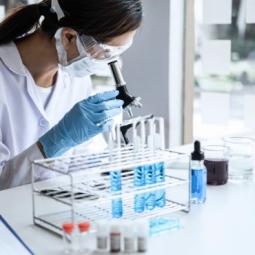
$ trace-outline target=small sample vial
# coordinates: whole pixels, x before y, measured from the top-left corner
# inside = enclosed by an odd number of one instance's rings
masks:
[[[124,253],[134,253],[136,250],[136,242],[135,227],[133,222],[129,221],[128,221],[126,222],[125,223],[123,229],[124,247]]]
[[[201,146],[199,141],[194,142],[194,151],[191,155],[192,159],[191,166],[191,174],[192,178],[191,183],[191,202],[195,204],[200,204],[205,203],[206,199],[207,178],[207,170],[204,164],[204,154],[201,150]]]
[[[119,253],[121,250],[121,229],[118,223],[117,222],[113,222],[115,223],[112,223],[110,233],[110,252],[115,253]]]
[[[160,163],[155,164],[155,173],[156,183],[164,183],[165,181],[165,164],[162,162]],[[155,196],[156,202],[156,206],[161,208],[165,207],[166,203],[166,191],[167,190],[164,189],[156,191]]]
[[[122,188],[122,184],[121,180],[122,176],[121,175],[121,171],[114,171],[116,172],[111,172],[111,191],[113,194],[117,194],[121,192]],[[112,217],[115,218],[121,218],[123,215],[123,205],[122,200],[121,198],[117,198],[112,200]]]
[[[64,254],[67,255],[71,255],[73,252],[74,251],[73,247],[72,238],[73,240],[74,225],[71,223],[66,223],[62,225],[63,235],[64,250]]]
[[[150,185],[155,184],[156,180],[155,175],[155,165],[148,165],[146,166],[145,167],[145,183],[146,185]],[[155,207],[155,192],[147,192],[145,196],[145,201],[146,209],[151,210],[153,210]]]
[[[79,232],[79,250],[81,254],[88,254],[90,251],[89,246],[89,242],[88,240],[89,236],[90,224],[89,222],[82,222],[78,224]]]
[[[107,222],[105,221],[98,221],[96,225],[97,246],[97,250],[99,251],[103,251],[104,252],[108,250],[108,246],[109,230],[109,226]]]
[[[134,173],[134,187],[140,187],[138,188],[145,186],[145,176],[144,167],[140,166],[140,167],[135,168]],[[134,209],[136,213],[140,213],[144,212],[145,208],[145,198],[144,194],[137,194],[136,196],[135,194]]]
[[[140,253],[146,253],[148,249],[148,245],[149,229],[149,225],[148,221],[144,220],[139,220],[137,224],[137,251]]]

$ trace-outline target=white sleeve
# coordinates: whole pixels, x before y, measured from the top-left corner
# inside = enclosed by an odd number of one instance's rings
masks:
[[[36,144],[33,145],[29,148],[23,152],[12,159],[8,161],[9,155],[8,149],[0,141],[0,190],[6,189],[26,184],[31,183],[32,164],[31,164],[34,160],[43,158],[43,156]]]

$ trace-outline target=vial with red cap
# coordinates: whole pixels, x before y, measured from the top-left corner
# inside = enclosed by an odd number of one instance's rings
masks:
[[[88,254],[90,253],[89,244],[90,225],[90,223],[88,222],[82,222],[78,224],[79,232],[79,243],[80,249],[79,249],[81,254]]]
[[[69,255],[73,254],[74,248],[73,250],[72,242],[74,230],[74,224],[70,223],[65,223],[62,225],[63,235],[64,250],[64,254]]]

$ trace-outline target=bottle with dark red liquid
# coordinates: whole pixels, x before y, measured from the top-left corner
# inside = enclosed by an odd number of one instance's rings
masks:
[[[204,147],[205,155],[205,159],[204,163],[207,169],[207,184],[212,185],[223,185],[227,183],[228,179],[228,168],[229,162],[227,158],[227,156],[228,148],[224,146],[218,145],[210,145],[205,148]]]

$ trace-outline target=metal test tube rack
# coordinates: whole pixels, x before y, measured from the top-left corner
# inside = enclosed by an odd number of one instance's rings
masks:
[[[173,152],[165,149],[164,128],[164,120],[161,118],[148,118],[140,117],[125,122],[121,125],[116,126],[113,134],[109,135],[109,144],[108,149],[100,153],[85,155],[83,154],[43,160],[37,160],[32,163],[33,215],[34,224],[58,234],[62,233],[61,228],[62,224],[70,221],[75,223],[86,220],[93,222],[104,219],[107,220],[112,220],[111,201],[117,198],[121,198],[123,202],[123,219],[136,220],[140,218],[146,218],[151,219],[157,217],[171,214],[173,212],[182,211],[189,212],[190,208],[190,160],[189,156],[181,153]],[[155,164],[165,162],[166,168],[166,178],[165,182],[145,186],[143,189],[134,187],[134,168],[141,166]],[[134,195],[157,191],[163,189],[167,190],[166,205],[162,208],[156,208],[153,210],[146,210],[142,213],[136,213],[134,209]],[[117,170],[122,170],[122,192],[117,194],[111,193],[110,173]],[[132,141],[130,144],[124,146],[121,135],[121,127],[124,125],[131,125],[130,129]],[[40,182],[36,182],[39,175],[46,178],[54,176],[56,178]],[[185,163],[181,170],[174,169],[178,162]],[[175,171],[182,174],[182,176],[171,175]]]

